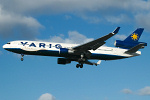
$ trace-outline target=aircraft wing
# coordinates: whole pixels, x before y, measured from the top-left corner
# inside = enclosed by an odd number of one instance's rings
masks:
[[[73,48],[75,50],[85,51],[90,50],[95,50],[106,43],[105,41],[113,36],[118,33],[118,32],[120,28],[121,27],[117,27],[112,33],[109,33],[109,34],[97,39],[92,41],[78,46]]]

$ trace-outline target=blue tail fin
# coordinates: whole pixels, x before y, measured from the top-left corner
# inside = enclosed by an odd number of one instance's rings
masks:
[[[115,46],[118,47],[128,49],[132,48],[141,43],[144,43],[144,46],[147,46],[147,43],[142,42],[138,42],[138,40],[139,40],[142,33],[144,29],[145,28],[137,28],[132,34],[127,37],[124,41],[118,40],[115,41]]]
[[[139,41],[137,40],[139,40],[142,33],[144,29],[145,28],[137,28],[132,34],[127,37],[124,41],[125,42],[135,43]]]

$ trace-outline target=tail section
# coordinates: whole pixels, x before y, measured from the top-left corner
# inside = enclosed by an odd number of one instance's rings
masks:
[[[145,28],[137,28],[134,32],[125,39],[124,42],[137,43],[140,38],[141,35],[144,29]]]
[[[134,53],[140,49],[144,46],[144,43],[139,43],[139,44],[135,46],[124,53],[130,54]]]
[[[137,45],[143,43],[141,44],[145,44],[141,47],[144,48],[144,46],[147,46],[147,43],[142,42],[138,42],[142,33],[144,30],[144,28],[137,28],[134,32],[127,37],[124,41],[118,40],[115,41],[115,46],[118,47],[128,49],[130,49],[136,46]]]

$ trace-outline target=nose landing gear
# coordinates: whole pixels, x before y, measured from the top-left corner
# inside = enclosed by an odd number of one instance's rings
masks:
[[[21,54],[21,61],[25,60],[24,59],[23,56],[24,58],[24,54]]]

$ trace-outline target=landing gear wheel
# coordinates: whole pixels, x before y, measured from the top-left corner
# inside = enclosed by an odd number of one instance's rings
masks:
[[[76,68],[79,68],[81,66],[78,64],[77,63]]]
[[[22,61],[25,59],[21,58],[21,62]]]
[[[25,60],[23,58],[24,54],[21,54],[21,58],[22,56],[21,61]]]
[[[77,63],[76,68],[80,68],[78,67],[83,68],[83,64],[78,64]]]
[[[81,63],[80,68],[83,68],[83,64],[82,65]]]

